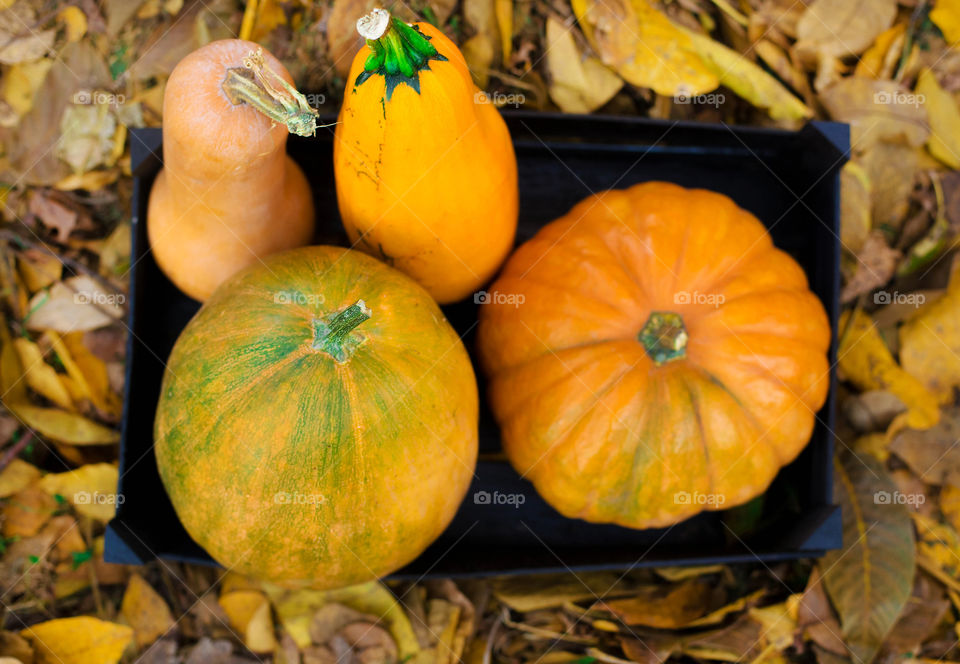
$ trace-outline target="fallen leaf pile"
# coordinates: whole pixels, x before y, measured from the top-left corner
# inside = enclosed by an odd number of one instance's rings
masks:
[[[851,155],[841,172],[842,314],[838,334],[835,500],[843,509],[844,546],[819,560],[750,565],[647,569],[491,579],[374,583],[336,591],[286,590],[220,571],[164,561],[135,569],[103,562],[104,527],[125,498],[116,492],[130,266],[131,128],[161,126],[164,84],[176,62],[208,41],[236,35],[262,43],[280,58],[323,116],[335,115],[358,39],[353,24],[376,0],[70,0],[0,0],[0,646],[0,664],[205,664],[274,663],[555,664],[707,662],[960,662],[960,129],[960,2],[956,0],[464,0],[423,0],[390,8],[403,19],[431,21],[460,45],[475,81],[498,106],[796,128],[812,118],[850,124]]]

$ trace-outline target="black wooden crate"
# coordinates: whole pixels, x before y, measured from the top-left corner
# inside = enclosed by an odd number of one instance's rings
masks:
[[[811,122],[798,132],[630,118],[516,112],[504,114],[515,144],[519,173],[520,197],[519,244],[591,193],[650,180],[663,180],[721,191],[767,224],[776,245],[791,254],[806,271],[811,287],[824,304],[836,334],[839,285],[839,172],[849,149],[848,127],[837,123]],[[499,432],[485,403],[481,408],[479,461],[474,482],[453,522],[435,543],[396,577],[463,576],[503,573],[782,560],[819,555],[841,544],[840,512],[832,501],[833,421],[837,379],[832,372],[829,398],[819,414],[810,444],[794,462],[781,471],[763,499],[762,513],[747,533],[730,524],[744,521],[719,512],[705,513],[667,529],[635,530],[565,518],[548,506],[505,460],[484,460],[500,450]],[[164,364],[178,335],[200,305],[179,292],[159,270],[149,251],[145,222],[148,193],[162,160],[161,130],[145,129],[131,131],[134,180],[132,266],[127,375],[120,460],[120,492],[125,498],[107,529],[105,557],[108,561],[137,564],[156,558],[211,564],[211,559],[183,530],[160,481],[153,451],[152,428]],[[290,138],[289,151],[310,179],[317,211],[317,243],[346,244],[337,209],[333,178],[331,129],[320,129],[313,139]],[[443,308],[473,356],[476,305],[470,300]],[[475,493],[523,494],[522,506],[486,504]],[[836,343],[830,349],[830,366],[835,365]]]

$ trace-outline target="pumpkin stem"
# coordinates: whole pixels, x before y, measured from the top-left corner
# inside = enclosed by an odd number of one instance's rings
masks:
[[[267,66],[264,60],[262,49],[257,49],[244,58],[242,67],[228,69],[227,74],[221,86],[230,101],[234,104],[246,103],[255,108],[275,122],[286,126],[289,132],[302,136],[313,136],[316,132],[316,117],[320,114],[308,104],[306,98],[282,77]]]
[[[312,345],[314,349],[324,351],[337,361],[341,363],[346,361],[362,340],[350,334],[358,325],[371,318],[372,312],[361,299],[354,304],[324,319],[314,319],[314,340]]]
[[[411,26],[391,15],[386,9],[376,8],[357,21],[357,29],[360,35],[366,39],[371,52],[364,65],[364,70],[357,78],[354,84],[358,86],[376,73],[386,77],[386,96],[389,101],[393,89],[400,83],[408,83],[419,95],[419,71],[429,68],[429,60],[447,61],[431,43],[429,37],[420,32],[416,26]]]
[[[657,367],[667,362],[685,358],[688,336],[681,315],[671,312],[653,311],[637,337]]]

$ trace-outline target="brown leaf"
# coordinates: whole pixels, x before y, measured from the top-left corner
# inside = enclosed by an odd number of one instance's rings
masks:
[[[903,612],[891,631],[885,643],[886,648],[899,656],[910,655],[917,656],[921,646],[935,630],[950,608],[950,602],[945,596],[942,587],[933,583],[926,576],[918,575],[914,587],[913,593],[906,605]]]
[[[892,440],[890,450],[905,461],[916,474],[927,483],[938,485],[949,484],[960,487],[960,447],[957,443],[960,438],[960,408],[943,409],[939,424],[926,430],[903,429]]]
[[[858,394],[852,395],[843,401],[842,409],[847,419],[858,432],[865,433],[876,431],[885,431],[896,416],[906,411],[906,406],[899,397],[885,390],[871,390]]]
[[[879,231],[873,231],[869,235],[857,256],[858,262],[853,275],[844,287],[841,296],[841,302],[848,303],[863,294],[868,293],[890,281],[895,271],[902,253],[889,247],[886,242],[885,235]]]
[[[136,640],[138,647],[142,648],[154,642],[174,626],[174,620],[166,601],[138,574],[133,574],[130,579],[122,600],[121,611],[125,620],[134,630]]]
[[[886,225],[895,229],[899,228],[908,210],[910,195],[913,189],[915,176],[919,169],[919,150],[910,146],[887,142],[877,142],[866,149],[858,159],[863,166],[871,181],[871,214],[873,227],[878,228]]]
[[[925,111],[920,99],[907,88],[893,81],[884,81],[855,76],[843,78],[822,92],[821,101],[833,119],[851,124],[851,144],[855,150],[861,151],[878,141],[895,142],[914,147],[923,145],[929,134]]]
[[[848,652],[843,640],[840,635],[841,629],[840,624],[831,607],[824,588],[819,567],[814,567],[798,606],[797,617],[797,627],[805,631],[808,636],[816,643],[822,647],[841,656],[848,656]]]
[[[868,173],[861,165],[854,161],[848,161],[841,170],[841,242],[844,249],[853,254],[858,254],[867,239],[871,229],[872,185]]]
[[[311,641],[316,644],[325,644],[339,631],[348,624],[365,620],[376,622],[376,617],[367,615],[341,604],[331,602],[320,607],[314,614],[311,620],[309,631]]]
[[[861,54],[878,35],[892,25],[897,13],[897,0],[816,0],[809,5],[797,24],[798,49],[811,52],[822,52],[835,57]]]
[[[343,79],[347,76],[355,56],[363,44],[363,40],[357,31],[356,24],[357,20],[382,3],[375,0],[334,0],[327,23],[328,47],[327,53],[337,74]]]
[[[691,580],[674,587],[664,594],[660,588],[654,587],[634,597],[616,600],[603,601],[594,605],[593,609],[604,609],[612,612],[626,624],[632,626],[639,625],[662,629],[681,629],[707,612],[712,594],[710,586],[695,580]]]
[[[56,500],[49,494],[36,486],[30,486],[18,492],[9,498],[3,508],[4,521],[3,526],[3,535],[8,538],[17,536],[22,537],[27,537],[37,534],[58,507]]]

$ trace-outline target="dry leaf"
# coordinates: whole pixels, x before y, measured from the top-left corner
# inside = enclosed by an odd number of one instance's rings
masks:
[[[913,188],[915,174],[919,169],[919,159],[920,151],[910,146],[883,141],[871,144],[858,158],[871,180],[871,214],[873,228],[888,226],[899,229],[909,207],[909,198]]]
[[[32,485],[9,497],[3,506],[2,511],[4,516],[3,525],[3,534],[5,538],[20,537],[30,537],[37,534],[56,510],[58,505],[55,499],[36,485]]]
[[[29,211],[40,219],[47,226],[56,230],[58,239],[62,242],[66,240],[77,225],[78,217],[76,212],[48,196],[42,190],[34,190],[30,196]]]
[[[948,523],[956,530],[960,529],[960,487],[948,484],[943,486],[940,493],[939,500],[940,509]]]
[[[900,328],[900,358],[903,368],[922,382],[942,404],[952,399],[954,387],[960,386],[960,270],[952,277],[946,294],[925,306],[911,319]]]
[[[693,41],[687,33],[676,26],[646,0],[572,0],[572,6],[578,21],[586,36],[605,64],[615,69],[625,80],[639,87],[649,87],[659,94],[670,96],[677,95],[695,96],[712,90],[719,84],[719,80],[699,55]]]
[[[937,423],[939,416],[935,398],[916,378],[906,372],[898,365],[881,337],[869,315],[861,311],[853,311],[853,321],[848,324],[851,312],[845,312],[841,318],[839,329],[844,331],[838,353],[838,366],[844,377],[861,390],[886,390],[896,395],[908,408],[908,412],[898,418],[903,420],[907,425],[917,429],[929,428]]]
[[[78,469],[66,472],[46,475],[39,481],[38,486],[51,495],[60,495],[73,505],[76,511],[81,514],[103,522],[109,521],[113,517],[117,505],[123,502],[123,495],[117,493],[118,473],[116,466],[106,463],[87,464]]]
[[[89,616],[74,617],[57,619],[31,626],[20,632],[33,645],[39,664],[116,664],[133,638],[133,632],[130,627],[100,620]]]
[[[674,587],[664,595],[659,587],[647,589],[639,595],[629,598],[603,601],[593,605],[594,610],[600,608],[610,611],[626,624],[633,626],[640,625],[660,629],[682,629],[708,611],[712,594],[710,586],[696,580],[691,580]]]
[[[549,94],[552,99],[565,113],[589,113],[606,104],[624,85],[619,76],[605,66],[596,58],[582,55],[578,49],[570,29],[552,17],[547,17],[545,50],[546,48],[547,69],[550,74]]]
[[[489,78],[489,70],[497,56],[498,30],[494,7],[494,0],[464,0],[462,7],[463,18],[467,27],[475,34],[460,46],[468,66],[477,84],[481,89],[485,89]]]
[[[583,574],[548,574],[506,577],[494,580],[493,592],[497,599],[512,609],[521,613],[560,606],[567,602],[574,602],[627,594],[636,588],[619,574],[604,572],[592,572]]]
[[[841,656],[848,656],[848,651],[840,635],[841,629],[840,624],[828,600],[822,580],[822,576],[819,567],[814,567],[804,592],[800,597],[797,608],[797,627],[804,631],[809,638],[822,647]]]
[[[755,106],[768,111],[771,118],[778,120],[796,120],[811,117],[813,112],[778,81],[756,64],[740,54],[705,36],[689,32],[689,37],[695,49],[700,55],[707,68],[715,75],[721,84],[729,88]]]
[[[896,434],[891,443],[890,450],[906,462],[913,472],[925,482],[934,485],[949,484],[960,487],[960,444],[960,411],[953,409],[944,411],[937,425],[925,430],[903,429]]]
[[[953,169],[960,169],[960,109],[952,95],[941,88],[934,74],[928,69],[924,69],[919,76],[916,86],[916,93],[923,98],[929,121],[931,133],[927,143],[927,148],[932,155]]]
[[[26,338],[21,337],[11,340],[17,352],[21,365],[24,369],[23,377],[30,389],[45,397],[60,407],[71,410],[73,409],[73,402],[59,375],[53,368],[45,362],[42,352],[37,344]]]
[[[885,284],[893,277],[901,256],[900,252],[888,246],[884,234],[879,231],[873,231],[869,235],[857,255],[856,269],[843,288],[841,295],[841,302],[847,303],[855,299],[862,294],[868,293]]]
[[[30,249],[18,253],[17,258],[18,267],[25,284],[30,292],[33,293],[49,286],[62,278],[63,266],[62,260],[52,253],[36,249]]]
[[[911,516],[915,525],[918,539],[917,548],[917,555],[925,561],[934,565],[946,577],[955,580],[960,577],[960,535],[948,524],[939,522],[920,513],[912,512]]]
[[[327,54],[336,72],[342,79],[348,75],[354,57],[364,43],[356,28],[357,20],[382,4],[376,0],[334,0],[327,22],[328,47]]]
[[[801,51],[827,54],[834,57],[843,57],[862,53],[885,30],[891,26],[896,16],[897,0],[817,0],[809,5],[797,24],[797,48]]]
[[[858,253],[869,235],[871,227],[871,213],[872,185],[868,174],[865,169],[853,160],[846,162],[841,171],[841,242],[844,249],[854,254]]]
[[[60,410],[29,405],[22,401],[13,401],[5,400],[4,403],[24,424],[47,438],[72,445],[97,445],[112,444],[119,441],[119,432],[95,422],[81,415]]]
[[[81,105],[71,104],[65,109],[60,125],[60,139],[57,144],[57,154],[61,160],[67,163],[75,174],[83,173],[103,165],[111,166],[110,160],[114,150],[114,136],[117,131],[117,123],[107,104],[87,104]]]
[[[851,123],[851,144],[854,150],[862,151],[879,141],[895,142],[915,147],[923,145],[929,134],[926,113],[921,100],[916,94],[894,81],[885,81],[849,75],[823,91],[821,101],[834,120]]]
[[[123,315],[121,304],[124,300],[116,294],[108,293],[94,280],[90,276],[80,275],[56,284],[47,292],[38,293],[29,302],[30,313],[26,321],[27,328],[34,330],[50,329],[63,333],[92,330],[111,324]]]
[[[855,660],[870,663],[897,619],[911,593],[915,566],[915,549],[910,517],[902,503],[891,499],[898,491],[881,464],[869,458],[849,456],[835,463],[834,498],[842,507],[843,543],[841,550],[830,551],[822,560],[825,587],[840,617],[843,637]]]
[[[943,34],[948,44],[955,44],[960,41],[960,0],[937,0],[934,9],[930,11],[929,16],[930,20],[936,24]]]
[[[269,601],[263,593],[255,590],[238,590],[220,594],[219,603],[228,617],[231,625],[243,638],[245,645],[254,652],[263,653],[270,652],[276,647]]]
[[[53,64],[53,60],[46,58],[34,61],[21,63],[11,66],[5,74],[3,86],[3,99],[8,103],[18,116],[22,116],[32,110],[37,91],[43,83]]]
[[[173,627],[175,623],[167,603],[139,574],[132,574],[122,600],[121,611],[125,621],[133,628],[138,648],[151,644]]]
[[[0,498],[6,498],[26,488],[35,482],[41,475],[40,471],[34,466],[23,460],[15,457],[7,466],[0,471]]]
[[[66,34],[66,38],[68,42],[78,42],[86,33],[88,24],[86,15],[79,7],[73,6],[67,6],[60,10],[57,15],[58,20],[63,24]]]
[[[902,48],[908,22],[901,22],[881,33],[867,51],[862,55],[857,64],[854,74],[858,76],[880,79],[887,79],[892,78],[893,69],[899,59]]]
[[[36,60],[44,56],[52,49],[56,34],[53,29],[40,31],[24,30],[19,35],[14,35],[4,32],[0,32],[0,44],[4,44],[0,49],[0,63],[10,65]]]

